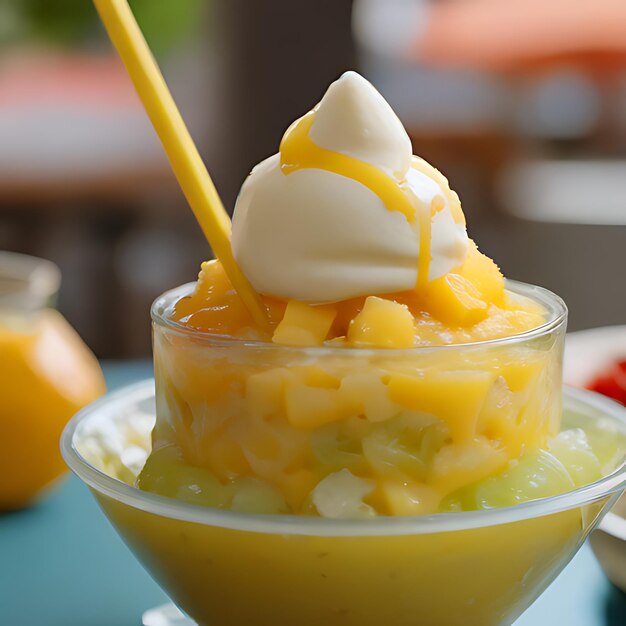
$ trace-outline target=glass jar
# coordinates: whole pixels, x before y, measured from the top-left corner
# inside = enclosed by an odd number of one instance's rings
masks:
[[[60,271],[53,263],[29,256],[0,251],[0,510],[18,509],[30,504],[66,470],[58,448],[59,437],[65,425],[75,412],[102,394],[106,388],[98,362],[66,320],[52,307],[60,284]]]

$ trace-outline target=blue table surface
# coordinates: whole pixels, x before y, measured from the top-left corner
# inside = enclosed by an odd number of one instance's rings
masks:
[[[140,626],[142,611],[167,601],[164,594],[137,562],[101,513],[88,491],[75,477],[69,477],[63,485],[36,507],[22,512],[0,515],[0,626]],[[585,545],[569,566],[515,626],[626,626],[626,596],[611,586],[602,573],[589,547]],[[105,363],[103,367],[110,390],[152,375],[149,362],[127,363]]]

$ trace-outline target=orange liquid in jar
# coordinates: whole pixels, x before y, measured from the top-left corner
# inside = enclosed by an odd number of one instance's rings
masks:
[[[36,306],[23,309],[11,306],[11,294],[7,293],[9,280],[0,281],[0,293],[3,297],[0,308],[0,510],[19,509],[32,503],[38,495],[66,471],[59,449],[59,441],[62,430],[69,419],[81,408],[105,392],[104,378],[96,359],[64,318],[55,310],[44,308],[38,311]],[[4,258],[4,270],[19,254],[10,259]],[[24,304],[24,292],[16,297]]]

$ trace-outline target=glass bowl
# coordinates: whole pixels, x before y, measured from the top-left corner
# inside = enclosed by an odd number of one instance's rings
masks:
[[[200,507],[144,492],[101,471],[85,458],[85,443],[97,433],[115,439],[132,416],[154,417],[154,383],[151,379],[100,399],[76,415],[65,429],[61,443],[63,455],[70,468],[86,483],[114,527],[148,571],[178,605],[201,626],[380,626],[387,623],[396,626],[500,626],[512,623],[558,575],[626,487],[626,465],[622,458],[613,472],[590,485],[556,496],[501,509],[407,517],[385,517],[355,521],[296,516],[254,515]],[[564,424],[587,427],[600,421],[626,434],[626,410],[617,404],[589,392],[564,389]]]

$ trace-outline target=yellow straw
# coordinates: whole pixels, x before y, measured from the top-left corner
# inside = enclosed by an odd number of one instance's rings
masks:
[[[111,40],[123,61],[146,111],[161,141],[177,179],[198,222],[213,251],[222,264],[233,286],[258,325],[267,329],[269,325],[267,311],[262,301],[240,269],[233,256],[230,238],[231,234],[231,223],[211,178],[199,154],[154,58],[126,0],[93,0]]]

